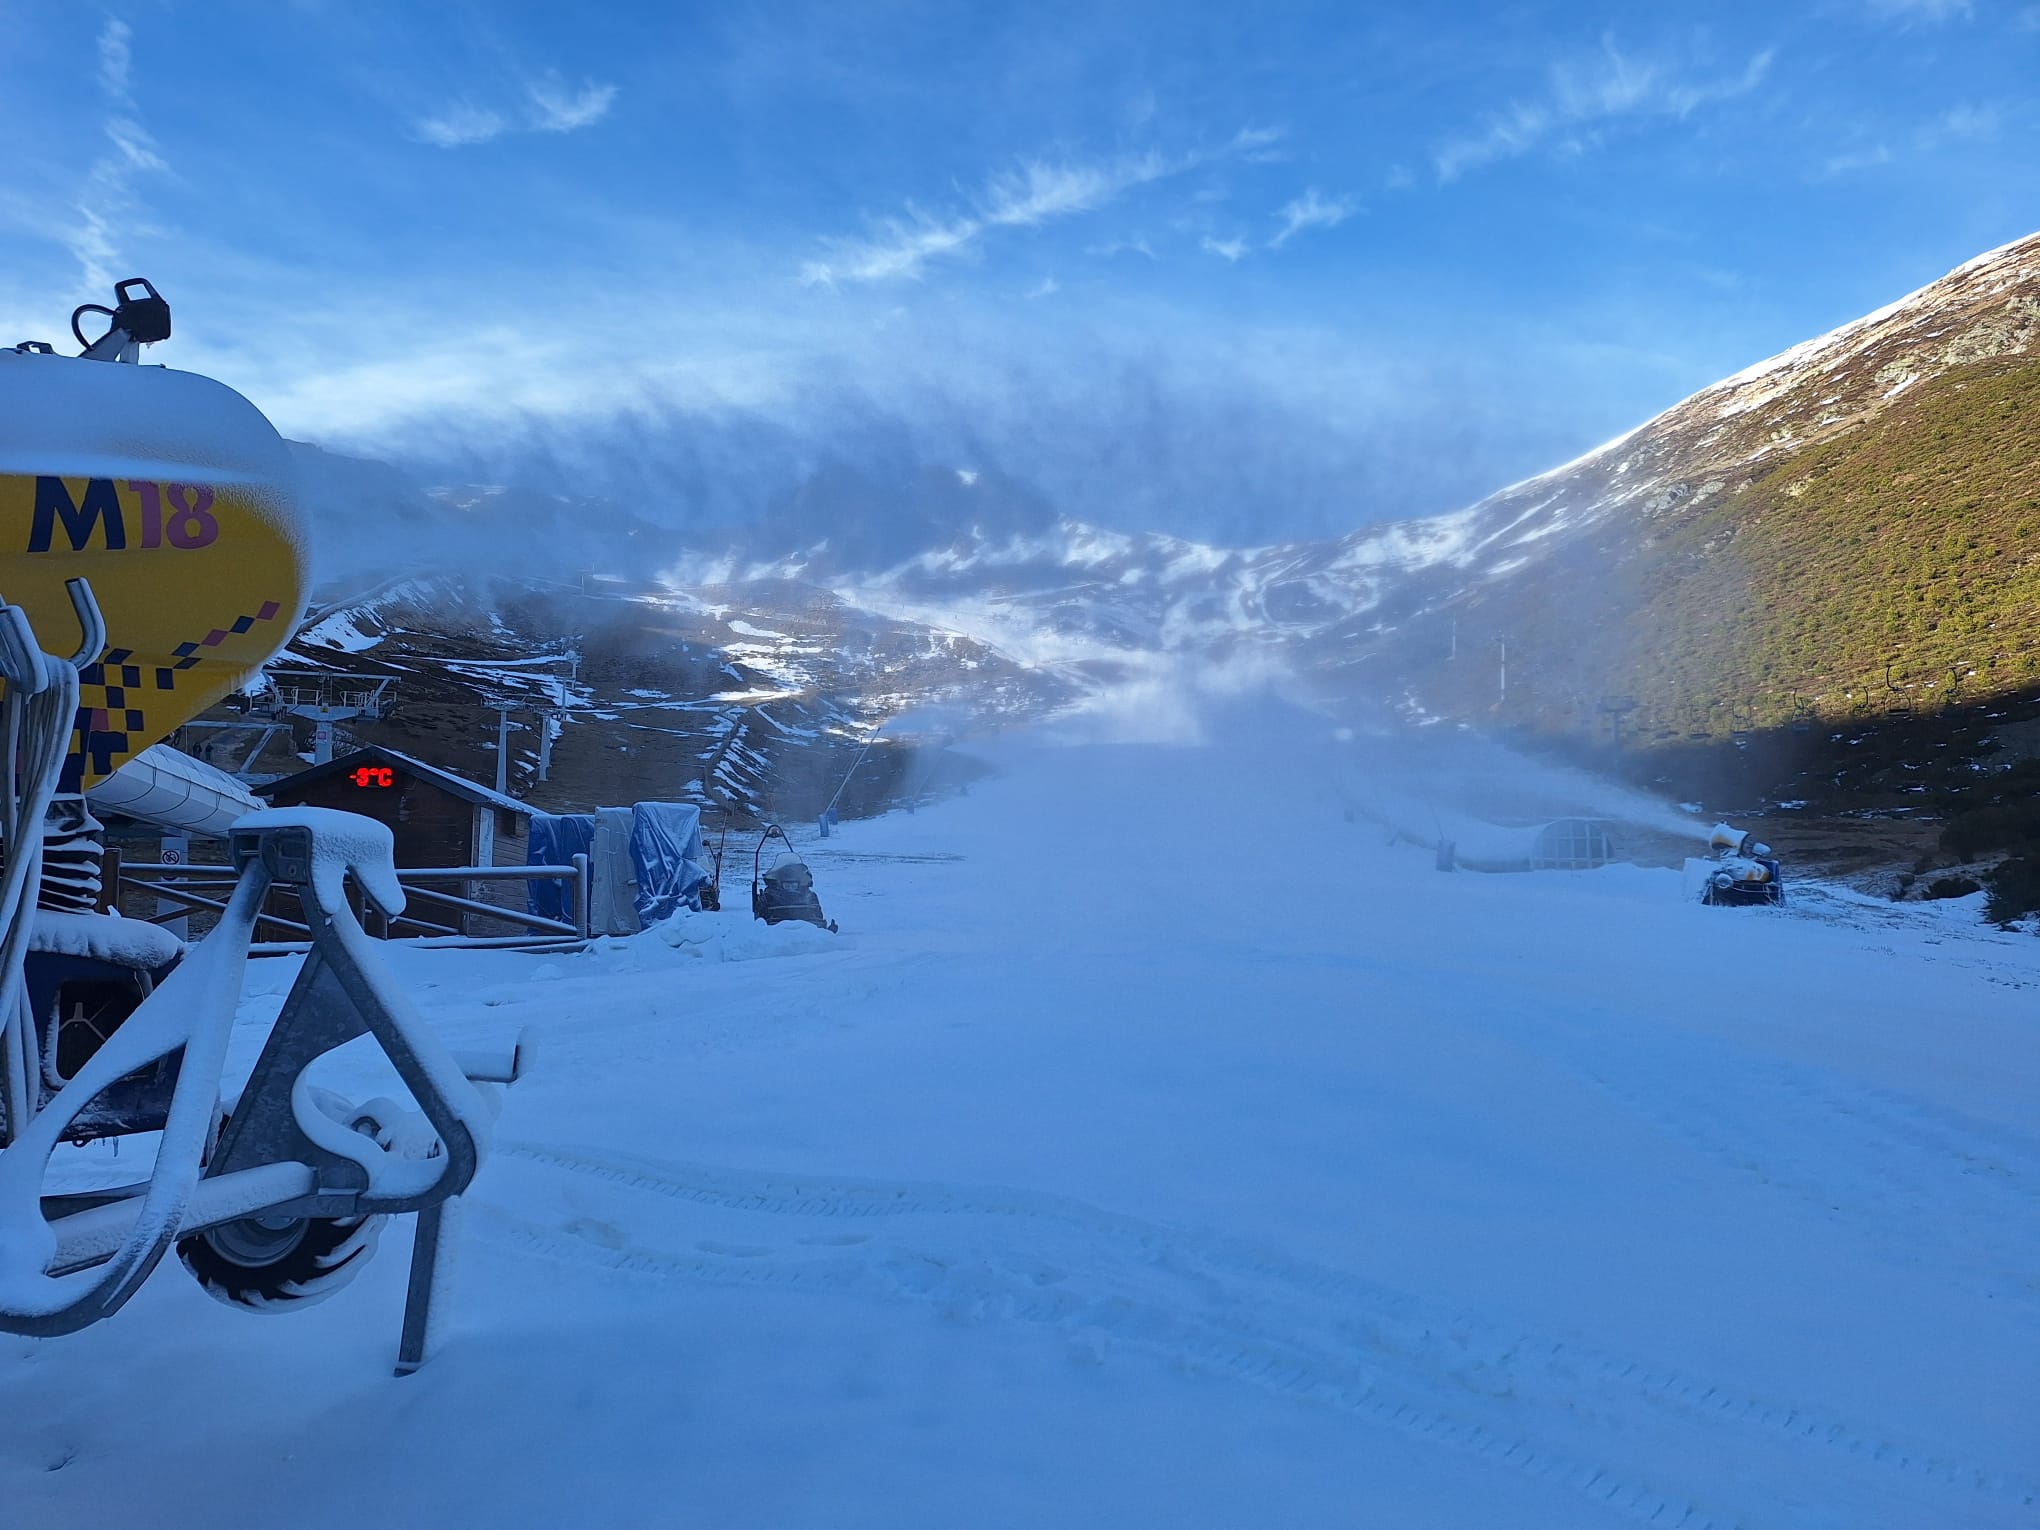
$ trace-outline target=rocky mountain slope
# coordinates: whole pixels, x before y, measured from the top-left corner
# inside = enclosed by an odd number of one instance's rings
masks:
[[[1499,708],[1514,721],[1553,731],[1589,729],[1599,705],[1618,698],[1638,703],[1628,722],[1646,737],[1726,733],[1782,724],[1796,714],[1837,718],[1941,704],[1952,686],[1974,698],[2040,683],[2040,647],[2030,619],[2040,587],[2040,478],[2032,445],[2040,390],[2040,235],[1987,254],[1893,305],[1712,386],[1576,463],[1500,493],[1463,514],[1464,549],[1395,592],[1399,642],[1348,647],[1347,663],[1375,652],[1393,660],[1433,704],[1455,711],[1478,705],[1488,685],[1457,680],[1413,627],[1445,616],[1496,640],[1516,639],[1515,691]]]
[[[513,793],[551,811],[644,800],[700,801],[735,823],[812,816],[845,784],[841,810],[856,812],[951,781],[968,768],[941,756],[942,729],[898,724],[901,711],[968,685],[973,706],[990,717],[1039,715],[1064,701],[1058,686],[970,639],[856,612],[823,589],[780,586],[769,591],[771,627],[760,625],[767,592],[756,587],[725,599],[709,588],[685,595],[594,578],[583,584],[473,571],[436,571],[335,592],[313,608],[295,640],[266,670],[264,682],[178,739],[179,744],[224,766],[270,777],[299,770],[310,757],[311,722],[290,717],[279,701],[328,698],[341,704],[390,682],[376,713],[340,722],[335,749],[380,742],[489,784],[495,777],[499,706],[512,711],[507,784]],[[542,731],[553,732],[545,779],[539,778]]]

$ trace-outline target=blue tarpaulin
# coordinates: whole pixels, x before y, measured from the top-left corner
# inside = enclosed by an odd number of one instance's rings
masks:
[[[577,853],[589,855],[595,884],[591,893],[591,914],[597,933],[627,933],[630,917],[623,907],[626,896],[634,906],[639,928],[647,928],[673,915],[681,906],[698,907],[698,890],[711,880],[702,843],[699,807],[688,804],[651,802],[636,804],[629,812],[630,881],[627,887],[620,855],[596,855],[597,814],[532,815],[526,865],[567,865]],[[531,913],[572,923],[575,917],[565,883],[534,879],[527,881],[527,903]],[[620,818],[623,810],[603,809]]]
[[[557,815],[534,813],[530,820],[526,865],[570,865],[575,854],[591,854],[595,822],[593,814]],[[527,904],[529,913],[573,924],[576,914],[569,901],[570,884],[556,880],[532,879],[527,881]]]
[[[635,904],[641,924],[647,928],[672,916],[682,905],[697,906],[696,891],[711,879],[706,866],[700,826],[700,809],[695,804],[640,802],[633,809],[630,845],[637,886]]]

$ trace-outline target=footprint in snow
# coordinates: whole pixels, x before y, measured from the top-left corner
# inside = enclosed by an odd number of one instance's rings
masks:
[[[603,1220],[586,1217],[579,1217],[566,1224],[563,1230],[567,1233],[608,1249],[619,1250],[625,1247],[626,1239],[622,1230],[614,1224]]]

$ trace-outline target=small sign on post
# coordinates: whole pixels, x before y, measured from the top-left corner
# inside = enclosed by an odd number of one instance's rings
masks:
[[[178,917],[156,920],[162,927],[181,940],[189,940],[189,915],[178,911],[188,907],[174,900],[158,897],[156,903],[156,915],[174,914]],[[190,863],[190,841],[187,835],[164,835],[160,844],[159,861],[165,866],[188,867]]]

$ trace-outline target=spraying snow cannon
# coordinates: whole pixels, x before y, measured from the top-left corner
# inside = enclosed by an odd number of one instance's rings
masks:
[[[141,346],[170,336],[170,306],[145,279],[119,282],[114,307],[84,304],[71,317],[83,355],[66,357],[40,341],[0,350],[0,595],[23,610],[35,632],[57,634],[76,624],[66,581],[86,578],[105,618],[106,651],[81,670],[77,719],[59,790],[81,792],[230,693],[285,643],[302,614],[306,593],[306,533],[293,498],[293,470],[285,441],[256,407],[229,387],[201,375],[138,363]],[[106,333],[87,340],[86,316],[104,315]]]
[[[1699,901],[1710,906],[1783,905],[1784,895],[1781,868],[1770,847],[1753,835],[1722,822],[1711,829],[1709,842],[1714,858],[1687,861],[1688,882],[1699,884]]]

